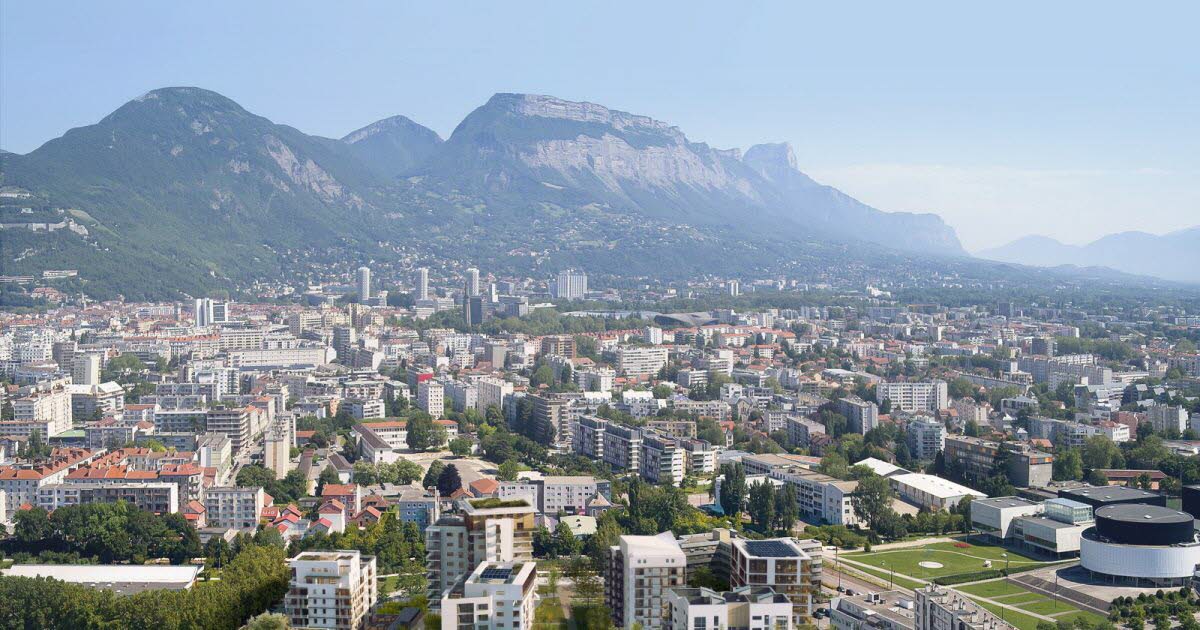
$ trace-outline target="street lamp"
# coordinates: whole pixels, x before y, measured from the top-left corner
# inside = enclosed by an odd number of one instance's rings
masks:
[[[1005,561],[1006,562],[1004,579],[1006,586],[1009,584],[1009,580],[1008,576],[1009,572],[1009,558],[1007,553],[1000,554]],[[1006,609],[1003,604],[1000,606],[1002,617],[1002,621],[1006,621],[1005,615]]]

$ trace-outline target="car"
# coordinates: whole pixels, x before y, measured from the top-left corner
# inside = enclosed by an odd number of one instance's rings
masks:
[[[846,589],[845,594],[848,596],[854,596],[856,593],[851,589]]]

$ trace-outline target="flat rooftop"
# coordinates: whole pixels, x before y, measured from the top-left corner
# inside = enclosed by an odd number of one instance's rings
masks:
[[[0,573],[10,577],[45,577],[95,588],[111,590],[117,593],[126,595],[148,590],[162,589],[181,590],[189,588],[195,581],[202,567],[187,565],[70,565],[16,564]]]
[[[1065,489],[1059,491],[1060,497],[1078,500],[1082,498],[1094,501],[1106,502],[1123,501],[1131,501],[1139,499],[1157,499],[1162,495],[1144,490],[1122,486],[1106,486],[1102,487],[1088,487]]]
[[[1036,507],[1038,503],[1018,497],[1013,497],[984,498],[972,500],[972,506],[980,505],[997,508],[997,509],[1027,507]]]

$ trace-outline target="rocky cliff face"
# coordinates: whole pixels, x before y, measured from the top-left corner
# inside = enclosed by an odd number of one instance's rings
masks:
[[[597,104],[566,101],[544,95],[498,94],[467,117],[421,171],[455,188],[472,189],[483,195],[515,195],[561,205],[601,204],[625,212],[684,222],[740,226],[750,232],[758,229],[842,240],[866,240],[897,248],[937,254],[964,255],[955,233],[935,215],[881,212],[817,182],[798,170],[793,152],[787,144],[756,145],[742,157],[736,150],[720,150],[689,140],[678,128],[652,118],[609,109]]]

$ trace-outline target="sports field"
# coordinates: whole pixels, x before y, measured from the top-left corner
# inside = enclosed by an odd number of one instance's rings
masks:
[[[1006,565],[1002,554],[1008,554],[1008,565],[1013,568],[1041,565],[1047,563],[1002,547],[961,542],[940,542],[917,548],[908,548],[846,554],[845,558],[897,573],[928,580],[941,576],[981,571],[987,568],[1002,569]],[[989,561],[991,566],[985,566]]]

